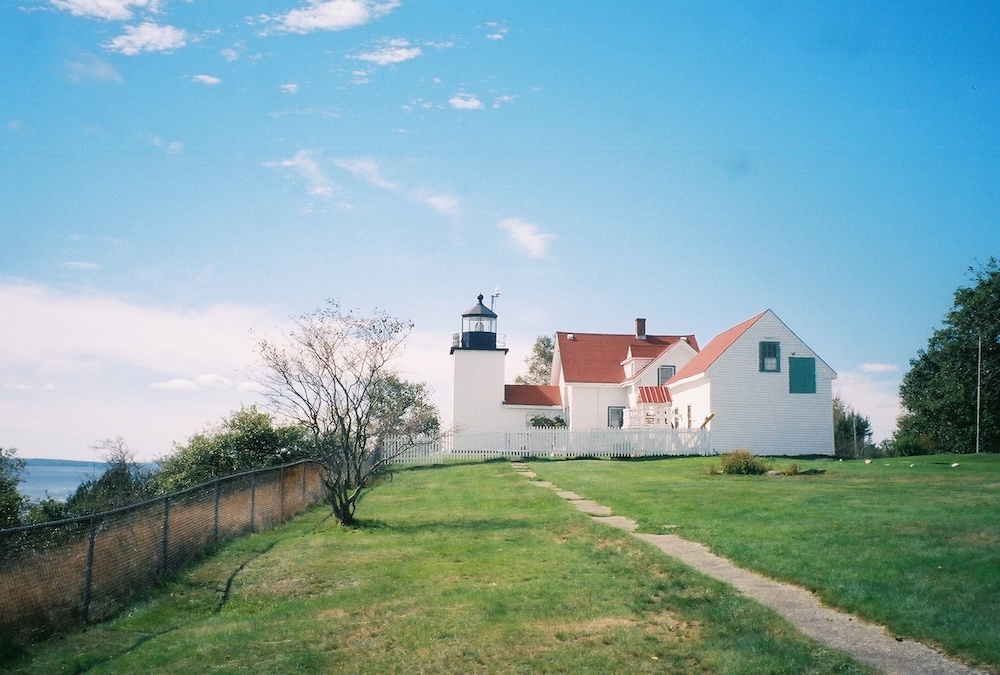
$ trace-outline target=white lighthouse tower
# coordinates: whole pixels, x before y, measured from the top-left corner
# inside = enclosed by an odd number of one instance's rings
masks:
[[[504,385],[506,348],[498,347],[497,332],[497,315],[483,304],[484,295],[479,294],[477,304],[462,314],[462,331],[453,335],[453,342],[450,353],[454,358],[454,395],[453,424],[456,431],[467,432],[493,431],[500,428],[505,391]]]

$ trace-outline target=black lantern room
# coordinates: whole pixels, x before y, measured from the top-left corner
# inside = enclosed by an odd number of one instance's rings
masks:
[[[482,350],[495,350],[497,346],[497,315],[490,309],[484,306],[483,301],[484,296],[480,294],[476,305],[462,314],[462,329],[460,342],[456,347],[461,349]]]

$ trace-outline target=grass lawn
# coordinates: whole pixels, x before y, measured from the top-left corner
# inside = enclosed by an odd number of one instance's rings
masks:
[[[821,475],[743,477],[705,474],[717,458],[674,458],[651,461],[535,461],[530,466],[540,477],[638,520],[642,532],[676,534],[708,545],[716,553],[779,580],[790,581],[816,592],[824,602],[888,626],[895,635],[915,638],[968,661],[1000,672],[1000,454],[886,459],[873,461],[797,460],[801,470],[821,469]],[[775,459],[776,470],[788,466],[792,460]]]
[[[8,647],[6,667],[18,672],[334,672],[666,672],[745,673],[870,672],[864,667],[801,636],[775,614],[614,529],[595,524],[548,490],[532,486],[504,463],[403,470],[361,502],[358,528],[338,527],[325,509],[314,509],[284,527],[232,542],[165,584],[118,619],[17,651]],[[567,463],[545,468],[576,475],[585,484],[594,468],[633,471],[650,478],[663,473],[665,465]]]

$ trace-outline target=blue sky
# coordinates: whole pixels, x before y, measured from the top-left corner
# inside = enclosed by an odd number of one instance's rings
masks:
[[[701,342],[769,307],[839,373],[835,389],[873,421],[877,439],[892,433],[899,379],[945,313],[968,268],[1000,253],[1000,9],[997,3],[606,2],[552,3],[412,1],[3,0],[0,4],[0,232],[0,444],[28,457],[92,458],[96,441],[121,434],[141,458],[155,458],[241,405],[260,401],[246,372],[254,363],[253,339],[287,328],[289,319],[335,299],[350,308],[381,308],[416,324],[400,366],[409,377],[430,383],[447,422],[451,408],[450,336],[477,294],[502,289],[496,307],[508,346],[507,378],[514,380],[536,335],[557,331],[629,332],[635,317],[647,317],[649,333],[695,333]]]

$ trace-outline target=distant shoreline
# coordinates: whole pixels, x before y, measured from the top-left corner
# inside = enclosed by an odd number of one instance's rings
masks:
[[[21,481],[17,487],[18,491],[33,501],[49,498],[64,501],[75,492],[81,483],[99,478],[107,468],[107,463],[103,461],[68,460],[39,458],[25,458],[25,470],[21,474]]]

